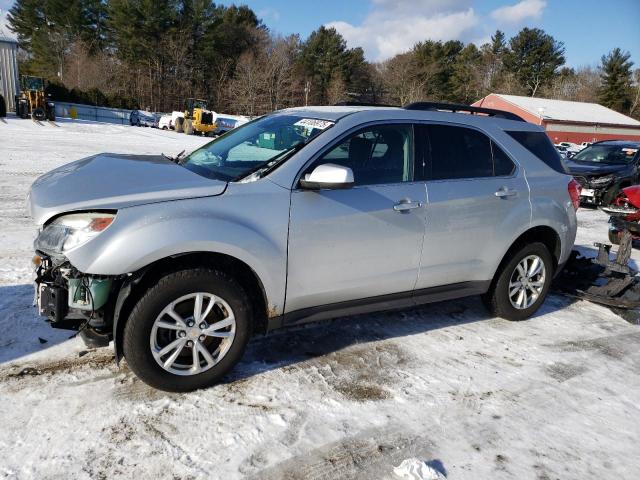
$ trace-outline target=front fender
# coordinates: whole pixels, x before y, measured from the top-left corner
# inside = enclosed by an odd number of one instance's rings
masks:
[[[185,200],[137,206],[119,210],[116,219],[110,227],[93,240],[67,253],[70,262],[79,270],[87,274],[102,275],[122,275],[136,272],[148,265],[164,258],[191,252],[214,252],[228,255],[242,261],[254,270],[263,284],[269,307],[279,314],[283,309],[286,278],[286,261],[289,209],[289,192],[272,184],[268,192],[257,192],[255,187],[247,194],[232,193],[216,197]]]

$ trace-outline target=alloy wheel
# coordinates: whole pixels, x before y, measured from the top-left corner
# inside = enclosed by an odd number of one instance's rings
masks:
[[[513,307],[519,310],[523,310],[532,306],[539,298],[544,288],[546,279],[546,268],[543,259],[537,255],[529,255],[521,260],[516,266],[510,278],[508,296]]]
[[[185,376],[200,374],[217,364],[226,354],[233,343],[236,329],[236,322],[232,309],[223,298],[207,292],[196,292],[182,296],[168,304],[155,319],[150,336],[150,346],[153,357],[161,368],[173,374]]]

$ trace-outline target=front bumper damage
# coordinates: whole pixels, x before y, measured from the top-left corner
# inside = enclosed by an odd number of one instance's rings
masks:
[[[88,275],[77,270],[63,257],[52,257],[38,251],[34,261],[36,265],[35,292],[35,301],[40,315],[45,317],[52,327],[77,331],[86,344],[91,347],[107,346],[112,336],[115,292],[121,283],[120,277]]]
[[[611,192],[616,191],[617,180],[614,178],[605,178],[610,176],[609,175],[594,177],[588,177],[580,175],[574,175],[574,179],[580,184],[582,188],[580,196],[580,200],[581,204],[598,206],[599,205],[606,204],[612,200],[611,196]]]

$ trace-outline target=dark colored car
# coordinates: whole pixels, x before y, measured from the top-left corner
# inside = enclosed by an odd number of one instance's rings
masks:
[[[569,172],[582,185],[581,198],[581,203],[596,205],[609,205],[623,188],[639,183],[640,177],[640,142],[625,140],[608,140],[594,143],[581,151],[570,159],[565,160],[565,165]]]

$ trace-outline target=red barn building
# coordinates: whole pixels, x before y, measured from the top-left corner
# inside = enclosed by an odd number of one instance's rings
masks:
[[[566,142],[580,143],[614,139],[623,139],[640,141],[640,122],[636,120],[598,104],[499,94],[491,94],[474,103],[473,106],[498,109],[514,113],[531,123],[542,125],[553,143]]]

